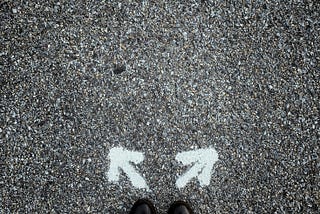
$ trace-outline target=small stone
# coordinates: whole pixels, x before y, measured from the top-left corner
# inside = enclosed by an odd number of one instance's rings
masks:
[[[114,70],[114,74],[120,74],[125,71],[125,66],[118,66],[120,67],[116,67]]]
[[[183,36],[185,40],[188,40],[188,36],[187,32],[183,32]]]

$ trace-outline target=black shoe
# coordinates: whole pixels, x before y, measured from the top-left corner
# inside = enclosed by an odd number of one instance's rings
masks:
[[[177,201],[173,203],[170,207],[168,211],[168,214],[193,214],[193,212],[190,206],[185,202],[181,201]]]
[[[154,205],[149,200],[145,199],[138,199],[140,200],[136,201],[131,209],[130,214],[156,214],[156,211]]]

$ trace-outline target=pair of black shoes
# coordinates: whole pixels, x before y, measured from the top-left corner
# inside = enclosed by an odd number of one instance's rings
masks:
[[[156,214],[156,210],[153,204],[153,203],[146,199],[138,199],[140,200],[136,201],[131,209],[130,214]],[[168,214],[193,214],[193,213],[190,207],[186,202],[180,201],[175,201],[170,207],[168,211]]]

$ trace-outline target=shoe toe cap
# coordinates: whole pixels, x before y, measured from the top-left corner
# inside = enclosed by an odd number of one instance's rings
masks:
[[[183,205],[180,205],[176,207],[173,214],[190,214],[190,213],[187,207]]]

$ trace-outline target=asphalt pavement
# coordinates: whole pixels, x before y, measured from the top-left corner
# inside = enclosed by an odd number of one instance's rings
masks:
[[[204,1],[132,1],[68,0],[24,1],[2,0],[0,6],[0,213],[127,213],[137,198],[150,198],[161,213],[165,213],[171,203],[176,200],[187,200],[197,213],[320,213],[320,98],[320,1]],[[218,159],[213,165],[209,181],[193,178],[186,184],[182,182],[177,185],[177,179],[193,165],[183,165],[177,158],[178,153],[212,148],[218,153]],[[145,180],[134,185],[128,172],[122,169],[116,174],[108,173],[111,167],[111,156],[117,158],[117,150],[121,158],[121,151],[135,151],[139,158],[129,162],[131,169]]]

